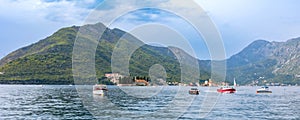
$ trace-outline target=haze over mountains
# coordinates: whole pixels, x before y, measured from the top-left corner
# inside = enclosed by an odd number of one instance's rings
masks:
[[[20,83],[24,84],[28,83],[37,84],[69,84],[73,83],[72,68],[72,52],[75,38],[80,27],[78,26],[73,26],[71,27],[63,28],[59,30],[52,35],[36,43],[26,47],[21,48],[9,54],[0,61],[0,72],[4,73],[0,78],[1,83]],[[300,38],[296,38],[286,41],[288,42],[270,42],[263,40],[258,40],[252,43],[240,52],[227,59],[227,75],[226,79],[229,83],[235,78],[239,84],[243,85],[252,83],[254,81],[259,84],[273,83],[276,82],[287,84],[300,84],[300,66],[299,68],[300,60]],[[133,54],[130,60],[130,71],[132,75],[148,76],[148,71],[151,66],[155,64],[161,64],[165,69],[167,73],[167,81],[176,81],[180,80],[180,65],[175,55],[171,52],[172,48],[149,46],[151,45],[144,45],[136,51]],[[103,77],[104,73],[111,72],[110,64],[113,49],[116,43],[126,32],[118,29],[111,29],[107,28],[101,23],[90,25],[81,26],[89,30],[90,34],[97,34],[97,31],[102,30],[106,30],[99,42],[95,56],[97,79]],[[210,79],[210,61],[199,60],[200,75],[199,79]],[[188,71],[192,76],[194,75],[193,71]],[[188,80],[194,77],[190,78],[182,78]],[[92,39],[87,37],[86,39]],[[193,59],[191,57],[186,58]]]

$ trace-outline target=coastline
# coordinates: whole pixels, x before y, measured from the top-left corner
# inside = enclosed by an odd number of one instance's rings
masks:
[[[74,85],[74,81],[69,81],[53,80],[0,80],[0,85],[3,84],[10,84],[14,85],[14,84],[18,85],[16,84],[21,85]]]

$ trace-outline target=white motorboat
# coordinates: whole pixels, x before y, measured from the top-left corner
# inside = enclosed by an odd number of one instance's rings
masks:
[[[93,86],[93,94],[96,95],[104,95],[107,90],[108,92],[107,86],[105,85],[99,84],[97,84]]]
[[[255,93],[272,93],[272,91],[268,89],[270,88],[267,86],[263,86],[255,91],[257,92]]]

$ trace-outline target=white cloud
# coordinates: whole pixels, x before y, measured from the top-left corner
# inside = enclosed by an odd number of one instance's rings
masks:
[[[94,0],[72,1],[62,0],[60,1],[48,2],[40,0],[21,0],[17,1],[13,0],[1,0],[0,3],[0,16],[6,18],[24,20],[30,22],[48,21],[52,22],[69,23],[80,23],[90,11],[91,10],[87,7],[95,2]]]
[[[42,25],[53,30],[48,29],[48,34],[64,26],[77,25],[88,23],[102,22],[107,25],[114,19],[135,9],[147,7],[161,7],[173,11],[178,11],[191,19],[196,20],[201,19],[198,15],[202,13],[194,9],[196,5],[185,5],[189,2],[183,2],[180,0],[112,0],[106,0],[105,3],[97,7],[96,3],[100,3],[99,0],[53,0],[53,2],[50,0],[0,0],[0,21],[11,21],[19,24],[23,24],[23,26]],[[194,0],[205,9],[204,13],[208,13],[216,24],[225,39],[226,44],[230,45],[229,49],[233,49],[228,54],[236,53],[239,50],[243,48],[252,41],[257,38],[263,38],[271,40],[285,40],[290,38],[299,36],[300,18],[299,9],[297,0],[280,1],[264,0],[266,1],[256,0],[247,0],[242,2],[238,0],[228,0],[224,1],[220,0]],[[130,28],[135,25],[140,24],[140,16],[128,15],[127,19],[131,19],[122,23],[125,27],[126,25]],[[161,23],[168,21],[176,21],[176,18],[159,14],[145,14],[150,19],[156,19],[162,16],[165,18],[159,19]],[[95,10],[91,9],[95,7],[97,8]],[[231,43],[237,44],[232,46]],[[88,15],[89,19],[85,19]]]
[[[157,1],[149,0],[107,0],[101,4],[91,13],[89,17],[85,22],[90,23],[92,23],[96,21],[100,21],[105,24],[107,25],[113,20],[131,11],[142,8],[149,7],[158,7],[162,4],[167,3],[171,0],[161,0]],[[155,16],[150,16],[153,17],[157,17]],[[154,15],[156,14],[151,14]]]
[[[78,1],[76,0],[72,1],[68,0],[50,0],[0,0],[0,24],[2,28],[0,31],[1,34],[0,39],[5,44],[0,44],[0,58],[17,49],[31,44],[48,36],[52,34],[60,28],[69,26],[74,25],[81,25],[82,21],[90,11],[90,10],[94,5],[95,0],[82,0]]]

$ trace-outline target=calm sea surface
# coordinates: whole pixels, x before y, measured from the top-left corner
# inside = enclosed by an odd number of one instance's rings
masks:
[[[269,87],[274,92],[271,94],[256,94],[254,91],[260,87],[237,87],[237,93],[233,94],[220,94],[215,92],[215,88],[198,87],[200,90],[200,95],[189,95],[188,91],[191,87],[177,87],[173,86],[165,87],[124,87],[120,88],[116,86],[109,86],[109,90],[105,96],[98,96],[92,95],[92,86],[73,86],[51,85],[0,85],[0,119],[88,119],[136,119],[189,119],[230,120],[234,119],[239,120],[243,119],[258,120],[268,119],[273,120],[300,120],[300,87]]]

